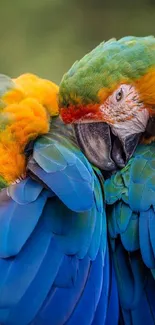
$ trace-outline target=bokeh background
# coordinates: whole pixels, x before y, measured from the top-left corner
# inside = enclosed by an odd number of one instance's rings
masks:
[[[155,35],[155,0],[0,0],[0,72],[15,77],[24,72],[33,72],[45,78],[49,78],[58,83],[60,82],[62,76],[76,60],[80,58],[102,41],[114,37],[118,38],[127,35],[134,35],[138,36],[151,35]]]

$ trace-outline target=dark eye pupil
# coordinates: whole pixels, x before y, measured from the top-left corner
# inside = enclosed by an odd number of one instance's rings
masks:
[[[123,92],[122,89],[121,90],[120,89],[116,95],[116,100],[119,101],[122,99]]]

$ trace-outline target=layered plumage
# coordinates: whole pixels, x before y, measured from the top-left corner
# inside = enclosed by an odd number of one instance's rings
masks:
[[[105,200],[107,204],[107,217],[109,233],[111,239],[112,253],[116,270],[118,287],[124,322],[126,324],[155,324],[155,281],[154,277],[155,261],[155,238],[154,234],[155,226],[155,213],[154,209],[155,199],[155,145],[153,143],[149,145],[139,145],[133,157],[122,171],[118,172],[109,179],[105,181],[104,185],[105,193]]]
[[[83,150],[92,162],[97,162],[106,177],[104,184],[104,191],[106,207],[106,215],[108,226],[108,232],[111,245],[111,256],[114,262],[118,288],[121,311],[120,318],[120,323],[126,325],[155,324],[155,146],[154,142],[155,128],[154,110],[155,104],[155,37],[126,37],[118,41],[114,40],[103,43],[74,65],[64,77],[60,86],[60,102],[62,118],[67,123],[72,123],[77,131],[79,142]],[[86,130],[90,133],[88,137]]]
[[[62,123],[59,118],[52,118],[47,134],[36,139],[33,146],[24,147],[28,156],[26,167],[26,175],[20,182],[2,189],[0,193],[0,325],[26,325],[30,324],[37,325],[59,325],[63,324],[74,325],[100,325],[107,324],[118,325],[118,302],[117,289],[114,270],[108,247],[105,209],[103,197],[103,182],[102,175],[98,169],[94,170],[77,145],[73,130]],[[32,97],[33,89],[26,86],[21,79],[22,87],[25,87]],[[20,101],[18,107],[23,108]],[[39,102],[40,89],[37,101]],[[27,112],[24,107],[23,113]]]

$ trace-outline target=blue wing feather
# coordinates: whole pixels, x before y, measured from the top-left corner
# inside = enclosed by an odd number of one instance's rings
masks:
[[[106,319],[106,325],[109,325],[118,324],[119,318],[119,306],[118,295],[116,279],[115,275],[114,266],[112,262],[111,264],[110,282],[110,292],[108,306],[107,314]],[[95,325],[97,325],[96,323]]]
[[[109,297],[111,293],[110,283],[111,279],[110,277],[111,273],[110,271],[111,265],[110,267],[109,252],[108,248],[107,246],[105,257],[105,262],[103,270],[103,274],[102,291],[100,297],[100,298],[96,311],[94,319],[92,325],[99,325],[106,324],[108,315],[107,316],[108,312]],[[114,325],[118,323],[114,321]],[[106,300],[105,298],[106,296]]]
[[[34,146],[34,150],[33,159],[29,161],[28,168],[35,175],[45,183],[69,208],[75,211],[80,211],[87,210],[91,208],[94,202],[93,193],[93,188],[94,176],[93,178],[91,167],[88,168],[89,162],[85,163],[86,159],[81,159],[82,154],[78,148],[67,140],[65,136],[59,136],[59,137],[47,135],[38,140]]]
[[[28,177],[20,183],[12,186],[0,193],[0,257],[0,322],[4,325],[44,325],[78,324],[89,325],[94,321],[96,313],[100,316],[100,322],[104,325],[106,320],[111,287],[110,282],[110,274],[111,270],[107,245],[106,218],[101,184],[103,180],[101,173],[97,170],[93,171],[92,167],[77,146],[71,130],[67,130],[59,120],[55,120],[52,125],[52,131],[46,136],[38,139],[34,147],[33,155],[29,161],[27,169]],[[117,296],[117,289],[115,285],[112,296]],[[113,325],[117,325],[116,316]]]
[[[52,173],[47,173],[42,169],[41,169],[39,165],[32,160],[33,161],[30,161],[28,166],[30,171],[39,179],[47,185],[49,189],[51,189],[62,201],[67,206],[72,210],[75,211],[82,211],[90,209],[93,205],[94,201],[93,192],[93,185],[89,181],[87,182],[81,178],[80,172],[79,175],[79,179],[77,179],[77,177],[74,179],[69,176],[68,177],[70,167],[68,166],[63,170]]]
[[[79,262],[79,266],[78,271],[76,275],[76,281],[72,280],[72,286],[63,288],[53,288],[47,297],[38,315],[32,324],[42,325],[43,324],[50,325],[52,324],[57,325],[61,325],[65,324],[70,317],[74,309],[82,294],[86,284],[87,279],[89,275],[90,265],[90,258],[86,257]],[[68,267],[68,272],[70,269]],[[64,274],[63,277],[64,279]]]
[[[85,286],[85,289],[72,315],[69,320],[68,320],[66,325],[80,325],[78,324],[88,325],[92,323],[95,313],[97,306],[101,293],[103,277],[103,265],[102,254],[99,252],[96,259],[91,266],[91,267],[88,279]],[[91,304],[92,308],[89,308],[89,304]]]
[[[8,189],[8,193],[9,195],[16,203],[21,204],[27,204],[36,201],[43,188],[43,187],[41,184],[37,183],[29,177],[27,177],[27,178],[17,185],[11,185]]]
[[[37,200],[33,201],[33,196],[32,201],[24,205],[24,207],[13,200],[6,195],[1,204],[0,213],[0,257],[7,257],[15,255],[19,252],[31,234],[37,223],[42,213],[47,197],[46,193],[42,191],[42,193],[38,195]],[[34,187],[34,193],[35,191],[35,185]],[[22,229],[22,231],[19,230]],[[30,189],[31,191],[31,186]]]

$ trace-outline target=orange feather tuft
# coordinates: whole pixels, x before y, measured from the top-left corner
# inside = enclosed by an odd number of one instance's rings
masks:
[[[140,98],[148,107],[151,114],[155,114],[155,108],[154,110],[155,102],[155,68],[152,68],[142,77],[136,81],[135,82],[135,86],[137,89],[140,96]]]
[[[58,95],[59,87],[54,83],[48,80],[39,78],[35,75],[31,74],[24,74],[15,79],[14,80],[17,86],[21,87],[25,96],[26,97],[35,98],[41,104],[46,107],[47,110],[51,116],[55,116],[58,115],[59,111],[58,106]]]
[[[16,87],[3,95],[2,99],[6,106],[3,109],[3,115],[7,117],[7,122],[4,128],[0,129],[0,167],[1,165],[0,175],[9,183],[13,182],[23,174],[25,173],[26,163],[26,159],[24,153],[24,148],[28,142],[49,131],[50,121],[50,116],[54,116],[58,115],[58,106],[57,102],[58,86],[51,82],[50,81],[41,79],[31,74],[25,74],[14,80]]]

